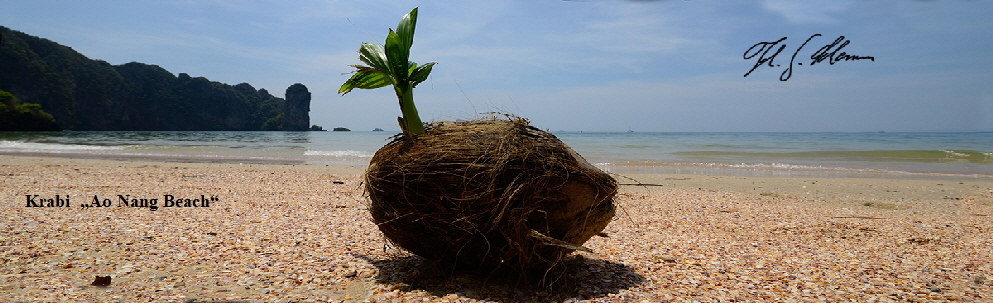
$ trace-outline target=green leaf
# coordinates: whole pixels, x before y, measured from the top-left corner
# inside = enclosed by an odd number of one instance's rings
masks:
[[[342,85],[337,93],[344,95],[356,88],[363,89],[374,89],[393,84],[393,79],[388,75],[376,69],[363,69],[365,70],[360,70],[354,73],[351,78]]]
[[[395,32],[391,30],[386,40],[385,50],[391,72],[399,85],[406,83],[408,66],[407,68],[409,53],[409,49],[404,49],[399,37]]]
[[[396,31],[391,29],[387,37],[385,47],[388,60],[392,72],[397,83],[400,84],[400,89],[404,90],[412,88],[413,84],[408,84],[409,69],[411,68],[409,64],[409,54],[412,46],[418,12],[418,8],[414,8],[407,14],[403,16],[398,24]]]
[[[373,68],[381,70],[387,73],[391,73],[390,66],[388,63],[388,59],[384,50],[380,45],[372,43],[362,43],[362,44],[359,50],[360,54],[360,60]]]
[[[419,66],[415,63],[411,64],[410,74],[408,79],[411,83],[411,88],[416,87],[416,85],[426,80],[436,62],[432,62]]]
[[[409,50],[413,43],[413,39],[416,26],[418,11],[416,7],[413,9],[401,19],[398,25],[396,30],[397,34],[400,39],[401,46],[408,52],[408,55],[404,57],[409,57]]]

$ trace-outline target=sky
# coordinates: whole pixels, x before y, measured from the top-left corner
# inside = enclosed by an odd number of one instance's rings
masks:
[[[281,97],[294,82],[306,85],[312,94],[311,123],[331,128],[400,130],[395,121],[400,111],[393,89],[356,90],[342,97],[336,92],[359,61],[357,50],[362,42],[383,43],[389,30],[413,7],[420,7],[411,60],[420,63],[437,62],[430,77],[413,91],[423,121],[472,119],[493,111],[528,118],[537,127],[554,131],[761,132],[993,131],[993,17],[993,1],[607,1],[504,0],[500,1],[140,1],[94,0],[90,1],[0,0],[0,25],[66,45],[88,57],[116,64],[135,62],[158,65],[175,74],[183,73],[229,84],[247,83]]]

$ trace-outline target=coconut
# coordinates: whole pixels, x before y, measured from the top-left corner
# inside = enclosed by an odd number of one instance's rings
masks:
[[[581,246],[590,238],[601,233],[615,215],[614,199],[617,183],[611,176],[592,165],[552,134],[530,126],[527,119],[512,117],[508,119],[489,118],[471,121],[437,122],[428,125],[426,133],[412,138],[404,136],[398,137],[378,151],[369,163],[365,185],[371,202],[369,208],[372,218],[384,235],[399,247],[441,265],[487,275],[500,272],[516,274],[520,278],[547,278],[547,273],[574,250],[589,250]]]

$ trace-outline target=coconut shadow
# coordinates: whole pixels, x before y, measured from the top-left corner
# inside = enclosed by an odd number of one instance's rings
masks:
[[[366,260],[378,268],[378,272],[375,278],[376,283],[387,285],[392,289],[403,291],[421,290],[438,297],[454,294],[479,300],[509,302],[557,302],[573,298],[582,300],[600,298],[644,283],[645,278],[626,265],[604,260],[586,258],[580,255],[568,256],[559,269],[565,272],[560,278],[553,281],[547,286],[536,286],[497,275],[485,275],[445,269],[418,256],[409,254],[398,254],[385,259],[378,259],[354,253],[354,256]]]

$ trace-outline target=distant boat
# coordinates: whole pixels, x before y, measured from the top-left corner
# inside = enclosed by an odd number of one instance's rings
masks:
[[[376,128],[372,131],[376,132],[380,132],[384,131],[384,130],[380,128]]]
[[[333,128],[333,131],[351,131],[350,129],[343,127],[337,127]]]

